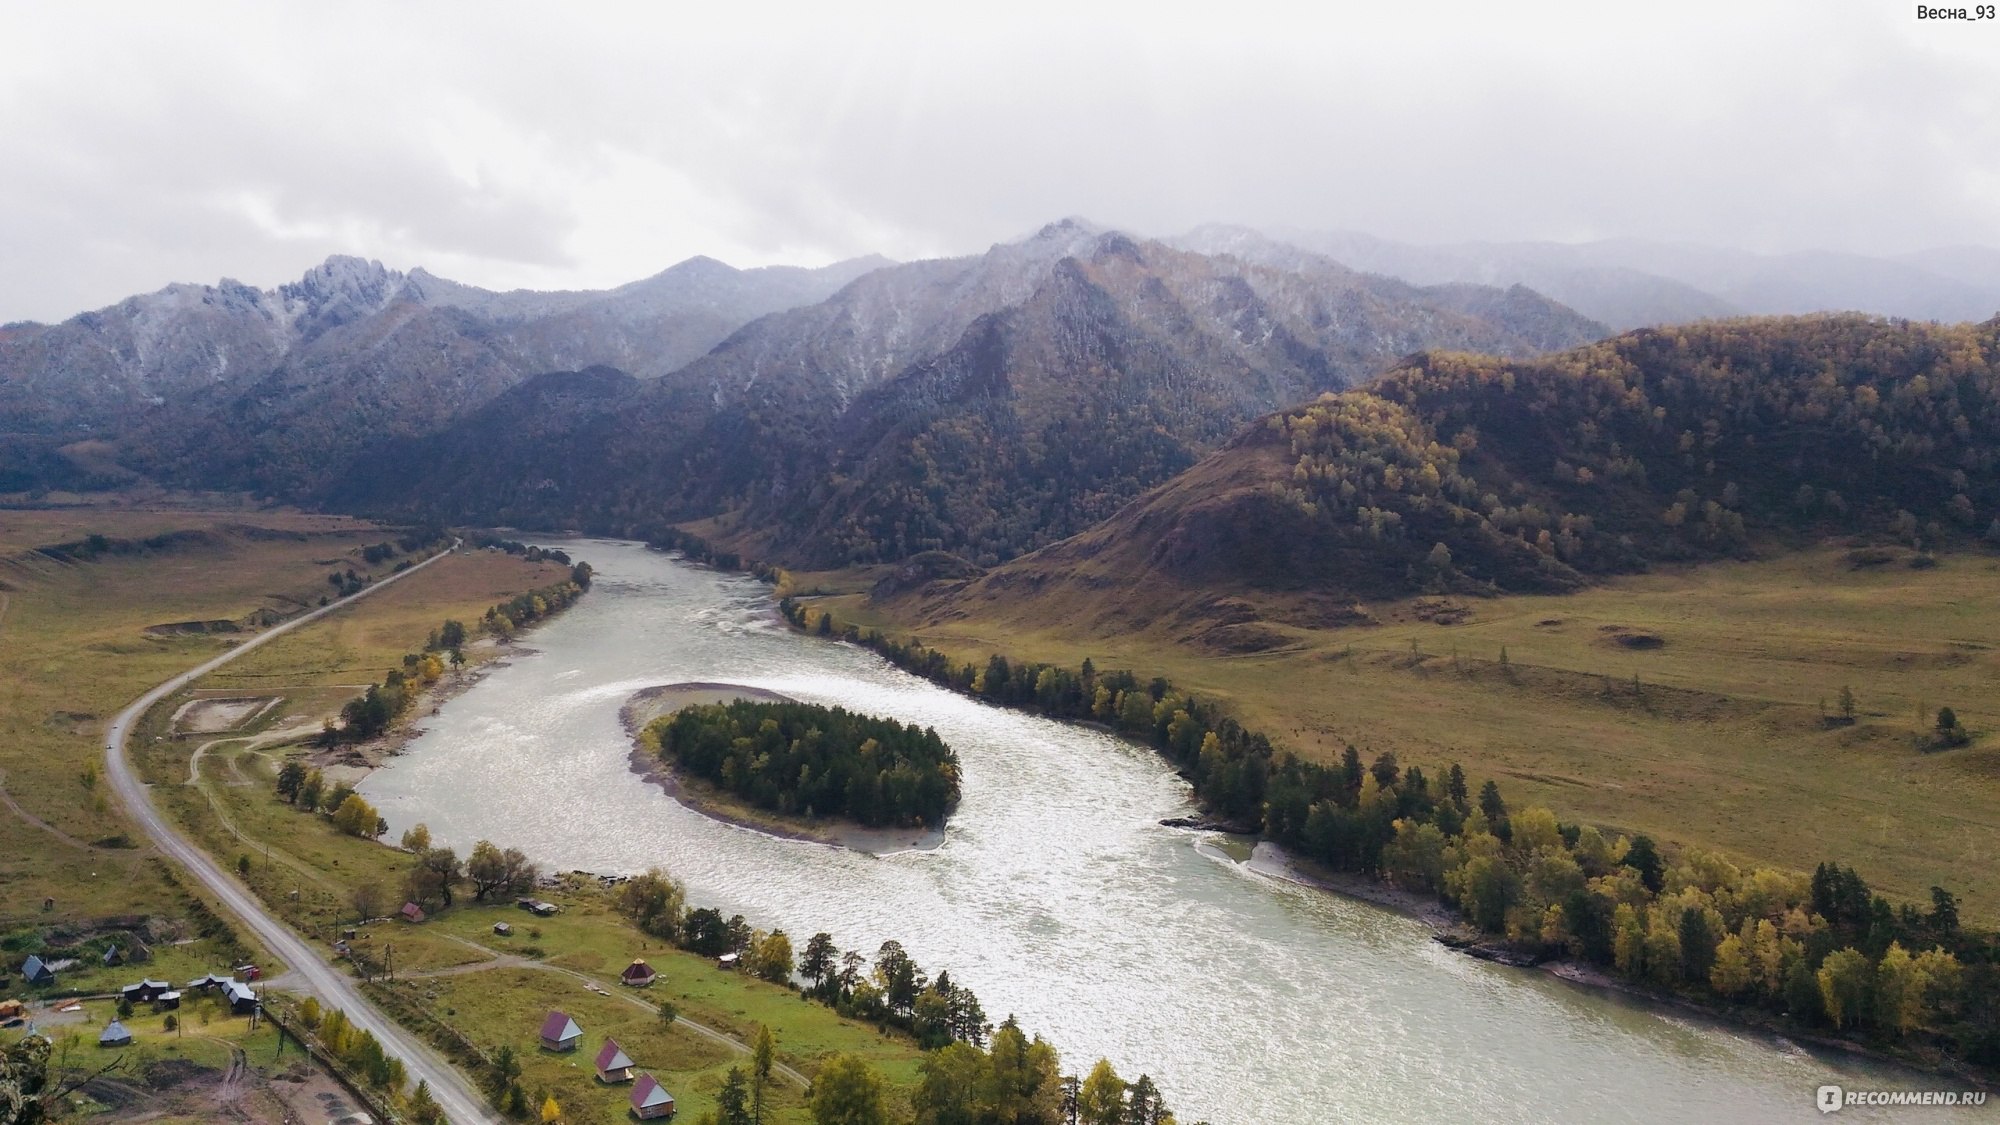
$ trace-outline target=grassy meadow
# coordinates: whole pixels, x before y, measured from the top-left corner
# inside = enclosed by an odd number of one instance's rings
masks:
[[[151,628],[180,622],[239,620],[261,611],[294,612],[323,596],[325,572],[335,564],[360,566],[359,548],[384,536],[378,529],[348,519],[281,513],[137,512],[92,508],[51,512],[0,510],[0,788],[0,920],[12,925],[162,909],[177,899],[135,846],[101,779],[102,735],[111,716],[153,685],[225,649],[229,636]],[[200,538],[149,554],[107,554],[88,562],[58,560],[33,549],[94,533],[132,540],[179,529],[203,532]],[[53,911],[42,913],[44,899],[54,899]]]
[[[1728,563],[1627,577],[1570,596],[1425,599],[1366,605],[1375,623],[1313,628],[1296,622],[1326,616],[1285,595],[1241,594],[1258,612],[1262,651],[1220,652],[1181,616],[1115,635],[1072,623],[1104,619],[1102,608],[1034,599],[952,604],[949,618],[916,624],[853,593],[821,600],[840,619],[913,636],[958,658],[982,663],[994,651],[1013,658],[1130,669],[1224,701],[1241,722],[1306,758],[1331,761],[1349,744],[1429,769],[1459,760],[1475,778],[1496,777],[1511,805],[1545,804],[1564,817],[1801,869],[1837,857],[1893,896],[1925,902],[1934,883],[1965,896],[1968,916],[2000,920],[2000,697],[2000,559],[1980,551],[1943,555],[1934,569],[1911,568],[1906,554],[1860,567],[1846,550],[1823,548],[1765,561]],[[1951,706],[1975,738],[1968,747],[1928,754],[1918,744],[1940,706]],[[1838,716],[1843,686],[1857,702],[1851,725]],[[838,576],[810,575],[797,584],[837,589]],[[1142,599],[1154,592],[1139,589],[1096,596]]]

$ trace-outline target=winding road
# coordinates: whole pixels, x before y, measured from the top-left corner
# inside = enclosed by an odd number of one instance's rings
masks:
[[[164,854],[177,861],[247,926],[261,944],[290,967],[303,988],[326,1004],[343,1009],[353,1024],[373,1033],[386,1052],[403,1060],[411,1081],[424,1080],[449,1121],[463,1124],[500,1122],[479,1091],[449,1063],[378,1010],[361,991],[356,982],[323,959],[315,948],[265,908],[256,896],[174,828],[156,808],[129,761],[126,743],[137,720],[153,705],[192,682],[276,638],[315,621],[441,560],[450,550],[373,583],[354,594],[272,628],[151,690],[114,718],[106,737],[107,778],[131,819]]]

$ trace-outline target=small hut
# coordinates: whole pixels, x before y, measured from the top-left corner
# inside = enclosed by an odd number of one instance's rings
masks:
[[[543,1047],[548,1050],[565,1052],[575,1050],[581,1035],[581,1030],[572,1018],[560,1011],[550,1011],[540,1029],[540,1038]]]
[[[596,1057],[594,1063],[598,1080],[605,1084],[618,1084],[633,1081],[633,1062],[614,1039],[608,1038]]]
[[[734,952],[721,955],[717,959],[717,965],[718,969],[733,971],[740,967],[740,955]]]
[[[100,1035],[98,1042],[99,1047],[127,1047],[133,1044],[133,1037],[120,1020],[114,1020],[108,1023]]]
[[[643,959],[635,959],[621,974],[621,984],[632,987],[648,987],[657,979],[657,972]]]
[[[425,921],[427,916],[421,906],[412,900],[404,904],[400,911],[400,916],[406,921],[412,923],[421,923]]]
[[[21,968],[23,982],[30,986],[52,986],[57,982],[54,970],[37,955],[29,955]]]
[[[650,1074],[641,1074],[637,1079],[630,1100],[632,1113],[641,1120],[663,1119],[672,1117],[675,1111],[674,1097]]]
[[[104,952],[102,956],[102,964],[107,967],[114,967],[122,965],[125,961],[125,955],[118,945],[112,943]]]
[[[160,994],[153,1000],[157,1011],[171,1011],[179,1008],[182,996],[180,992],[171,990]]]
[[[512,932],[511,924],[503,921],[494,923],[491,931],[498,936],[511,936]]]

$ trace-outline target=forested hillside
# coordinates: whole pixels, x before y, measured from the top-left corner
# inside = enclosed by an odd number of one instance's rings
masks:
[[[1859,533],[1916,547],[2000,532],[2000,321],[1952,327],[1844,315],[1726,322],[1636,332],[1556,356],[1519,362],[1444,352],[1419,355],[1370,385],[1265,418],[1197,467],[1095,529],[974,582],[988,591],[1069,582],[1163,580],[1177,587],[1306,588],[1366,597],[1418,592],[1560,591],[1600,575],[1645,568],[1649,563],[1740,556],[1762,544]]]

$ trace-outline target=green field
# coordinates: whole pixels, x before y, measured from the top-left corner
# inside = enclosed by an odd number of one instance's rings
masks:
[[[1348,744],[1428,768],[1459,760],[1474,777],[1494,776],[1512,804],[1545,804],[1564,817],[1803,869],[1836,857],[1897,898],[1926,901],[1933,883],[1967,896],[1967,916],[2000,920],[2000,702],[1992,691],[2000,665],[2000,561],[1982,551],[1945,555],[1934,569],[1912,569],[1905,553],[1884,564],[1856,567],[1845,549],[1822,548],[1769,561],[1719,564],[1621,579],[1569,596],[1406,600],[1365,606],[1377,624],[1301,627],[1309,612],[1301,598],[1242,592],[1260,616],[1266,650],[1233,655],[1203,646],[1184,623],[1106,636],[1068,623],[1103,619],[1103,609],[1045,599],[951,605],[950,619],[910,625],[918,615],[907,603],[884,609],[853,593],[821,600],[840,619],[905,634],[975,663],[998,651],[1013,658],[1130,669],[1221,700],[1240,721],[1304,757],[1328,762]],[[1925,754],[1917,742],[1940,706],[1951,706],[1976,738],[1967,748]],[[1837,721],[1841,687],[1855,694],[1857,722]],[[802,576],[800,587],[833,583],[836,576]],[[1112,592],[1101,598],[1144,598],[1154,591]]]

